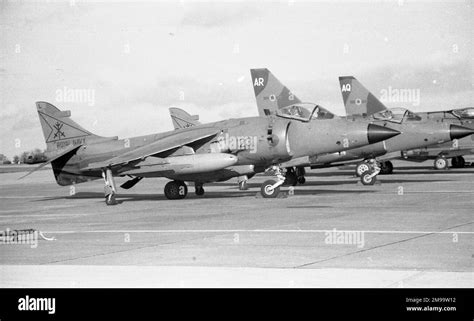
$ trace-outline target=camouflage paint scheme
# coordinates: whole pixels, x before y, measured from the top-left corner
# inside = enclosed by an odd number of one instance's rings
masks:
[[[319,116],[323,119],[343,119],[349,121],[358,121],[365,120],[383,127],[389,127],[401,132],[402,134],[387,140],[357,148],[329,154],[316,154],[291,160],[281,165],[285,167],[302,167],[309,166],[313,168],[335,166],[351,162],[355,162],[365,159],[383,156],[389,158],[399,157],[401,150],[423,147],[452,140],[452,132],[449,124],[418,118],[412,113],[406,114],[400,123],[387,120],[380,120],[373,117],[366,118],[362,112],[358,115],[350,115],[346,117],[337,117],[326,110],[322,109]],[[272,115],[294,103],[302,101],[285,86],[266,68],[251,70],[252,83],[254,87],[258,110],[260,115]],[[362,86],[354,81],[354,77],[340,77],[342,97],[346,103],[346,110],[359,112],[361,106],[366,106],[365,110],[375,113],[386,110],[385,106],[373,95]]]
[[[463,108],[444,111],[415,113],[419,119],[415,122],[406,121],[411,124],[410,131],[416,134],[416,129],[423,135],[423,128],[420,128],[417,124],[424,126],[427,124],[433,124],[439,128],[451,128],[451,134],[452,142],[444,140],[437,141],[433,144],[427,144],[415,147],[407,144],[404,148],[402,143],[407,133],[404,129],[395,127],[404,133],[390,140],[388,145],[393,145],[401,151],[395,158],[413,161],[424,161],[428,159],[435,159],[440,157],[451,158],[474,153],[474,135],[472,135],[474,128],[474,108]],[[341,91],[346,111],[348,115],[356,115],[375,118],[379,114],[389,110],[353,76],[339,77]],[[463,129],[455,126],[463,127]]]
[[[69,185],[99,178],[103,175],[141,177],[165,177],[175,180],[190,181],[215,179],[213,172],[234,165],[254,165],[257,172],[271,165],[289,160],[294,157],[340,151],[361,146],[399,134],[397,131],[370,125],[366,122],[341,119],[322,121],[315,119],[299,120],[273,115],[269,117],[252,117],[232,119],[160,133],[123,139],[116,137],[102,137],[89,132],[71,119],[70,111],[62,111],[48,102],[37,102],[36,105],[47,146],[47,155],[49,160],[38,168],[51,162],[56,180],[59,185]],[[239,144],[229,144],[228,137],[238,139]],[[255,146],[251,148],[252,138]]]

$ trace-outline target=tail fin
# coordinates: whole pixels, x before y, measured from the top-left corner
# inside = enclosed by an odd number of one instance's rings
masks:
[[[296,103],[302,102],[266,68],[262,68],[260,69],[251,69],[251,77],[256,99],[258,111],[260,116],[275,114],[280,109]]]
[[[340,86],[344,104],[346,111],[346,115],[371,115],[381,111],[387,110],[386,106],[382,103],[358,81],[355,77],[351,76],[346,76],[342,77],[339,77]]]
[[[198,115],[191,115],[182,109],[174,107],[170,107],[172,108],[169,108],[170,115],[173,123],[174,129],[180,129],[195,126],[200,124]]]
[[[47,148],[47,152],[55,151],[73,145],[80,145],[94,140],[103,138],[88,131],[79,125],[70,118],[72,112],[68,111],[62,111],[48,102],[36,102],[37,111],[39,116]]]

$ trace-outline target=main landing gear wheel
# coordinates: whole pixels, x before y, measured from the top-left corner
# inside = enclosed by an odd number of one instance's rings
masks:
[[[465,165],[465,160],[462,156],[458,156],[451,159],[451,164],[453,168],[463,168]]]
[[[374,185],[377,179],[377,175],[373,175],[375,174],[371,171],[367,171],[363,173],[360,178],[361,178],[361,183],[364,185]]]
[[[446,169],[448,167],[448,163],[446,158],[444,156],[440,156],[435,159],[434,164],[435,169],[440,170]]]
[[[361,177],[363,173],[370,170],[371,169],[370,166],[367,162],[361,162],[357,164],[355,172],[356,177]]]
[[[204,195],[205,191],[202,184],[196,184],[195,189],[195,194],[199,196],[200,196]]]
[[[182,199],[186,197],[188,191],[185,183],[181,181],[171,181],[166,184],[164,189],[165,195],[168,199],[173,200],[178,199]]]
[[[280,187],[273,188],[273,184],[274,186],[277,182],[274,180],[268,180],[264,182],[261,187],[261,193],[264,198],[276,198],[278,195],[280,191]]]
[[[305,168],[303,167],[296,167],[296,171],[297,181],[299,184],[305,184],[306,181],[305,176]]]
[[[285,176],[285,180],[284,184],[287,185],[296,186],[297,184],[298,183],[296,174],[293,168],[288,168],[286,173]]]
[[[383,163],[382,161],[380,165],[381,169],[380,174],[392,174],[393,170],[393,164],[389,161],[384,161]]]

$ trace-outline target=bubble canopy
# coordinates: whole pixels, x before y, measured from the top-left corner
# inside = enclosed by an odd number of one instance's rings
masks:
[[[470,108],[457,109],[452,111],[452,112],[456,117],[461,118],[474,118],[474,107],[468,107]]]
[[[419,121],[423,119],[415,113],[405,108],[398,107],[400,108],[394,108],[385,110],[377,113],[373,115],[373,118],[379,120],[383,120],[397,123],[401,123],[407,121]]]
[[[294,119],[304,121],[308,121],[316,119],[320,120],[321,119],[331,119],[335,117],[335,115],[324,108],[318,105],[311,103],[298,103],[288,106],[287,106],[278,110],[277,115],[282,117]]]

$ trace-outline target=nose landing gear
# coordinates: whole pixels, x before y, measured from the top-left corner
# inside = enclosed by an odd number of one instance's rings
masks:
[[[446,158],[442,155],[440,156],[438,156],[434,161],[434,168],[438,170],[443,170],[447,168],[448,166],[448,162]]]
[[[280,190],[280,186],[284,183],[286,178],[285,177],[282,172],[280,167],[276,165],[274,165],[267,169],[266,171],[273,171],[276,177],[277,177],[277,181],[273,180],[268,180],[263,183],[261,187],[261,195],[265,198],[276,198],[279,194]]]
[[[368,161],[367,166],[368,164],[369,169],[363,172],[360,177],[362,185],[373,185],[375,184],[377,175],[381,172],[381,167],[378,166],[377,162],[373,159],[372,159]]]

